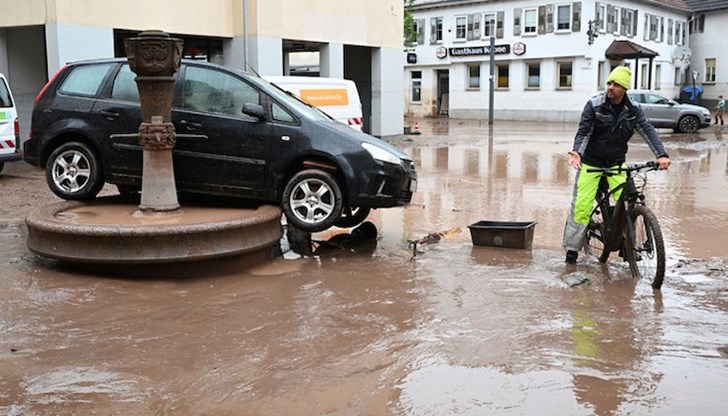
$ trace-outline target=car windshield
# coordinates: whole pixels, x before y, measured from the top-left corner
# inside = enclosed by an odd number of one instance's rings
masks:
[[[306,103],[299,98],[275,85],[270,83],[263,79],[258,77],[249,77],[251,81],[256,83],[275,99],[279,101],[287,104],[292,107],[303,115],[314,120],[336,121],[333,118],[323,111],[318,108]]]

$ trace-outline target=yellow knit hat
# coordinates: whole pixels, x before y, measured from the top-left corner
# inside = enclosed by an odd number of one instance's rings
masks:
[[[607,83],[614,82],[626,89],[630,89],[631,79],[631,70],[627,67],[623,66],[619,66],[614,68],[610,74],[607,79]]]

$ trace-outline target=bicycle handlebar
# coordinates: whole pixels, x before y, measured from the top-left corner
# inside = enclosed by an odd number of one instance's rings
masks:
[[[612,175],[623,172],[631,172],[643,170],[651,171],[659,169],[659,165],[654,161],[648,161],[641,163],[629,164],[625,167],[620,166],[616,167],[596,168],[591,169],[587,169],[586,172],[592,173],[597,172],[601,172],[606,175]]]

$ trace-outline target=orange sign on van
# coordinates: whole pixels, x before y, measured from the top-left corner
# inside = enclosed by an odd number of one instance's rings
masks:
[[[340,89],[300,89],[300,97],[306,102],[314,106],[346,106],[349,104],[347,92],[345,88]]]

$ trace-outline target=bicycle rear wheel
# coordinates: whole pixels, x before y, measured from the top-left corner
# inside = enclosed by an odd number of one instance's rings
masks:
[[[644,206],[638,205],[633,208],[631,212],[634,228],[634,247],[627,247],[627,259],[630,265],[631,271],[634,277],[649,280],[653,288],[660,289],[663,283],[665,270],[665,252],[663,236],[658,221],[650,209]],[[627,239],[628,245],[631,245],[631,239]]]
[[[603,263],[606,262],[609,256],[610,252],[605,243],[606,226],[605,226],[601,209],[598,205],[592,212],[585,236],[584,250],[586,254],[596,257]]]

